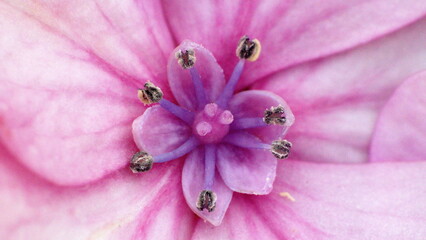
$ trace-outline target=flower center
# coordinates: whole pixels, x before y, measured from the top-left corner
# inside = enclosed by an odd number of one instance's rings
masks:
[[[167,100],[160,88],[149,82],[145,84],[143,89],[138,89],[138,96],[142,103],[149,105],[156,103],[165,110],[181,120],[192,129],[192,135],[178,147],[157,155],[151,155],[143,149],[132,157],[130,165],[131,170],[135,173],[147,171],[153,167],[153,163],[162,163],[181,157],[199,147],[204,149],[204,155],[200,161],[204,161],[204,169],[202,169],[204,177],[203,187],[199,193],[197,201],[193,202],[198,210],[212,212],[215,208],[218,197],[214,191],[215,186],[216,162],[218,147],[221,143],[230,144],[245,149],[252,149],[269,150],[273,156],[279,159],[287,158],[292,146],[287,140],[279,139],[267,144],[249,130],[256,128],[263,128],[269,125],[284,125],[288,128],[294,120],[290,110],[281,105],[273,106],[265,110],[261,118],[262,111],[256,115],[244,117],[238,114],[235,120],[233,114],[228,110],[230,101],[234,94],[236,87],[244,68],[246,61],[255,61],[259,56],[261,50],[260,41],[243,36],[240,40],[236,52],[239,59],[228,81],[220,94],[214,99],[210,99],[197,68],[203,69],[197,61],[196,50],[186,48],[175,51],[177,62],[191,77],[195,103],[192,109],[187,109]],[[238,111],[239,107],[234,108],[234,114]]]
[[[229,127],[234,119],[232,113],[229,111],[220,109],[216,103],[210,103],[205,105],[204,109],[197,114],[194,121],[193,126],[193,131],[200,141],[204,143],[217,143],[221,141],[224,136],[226,136],[229,131]]]

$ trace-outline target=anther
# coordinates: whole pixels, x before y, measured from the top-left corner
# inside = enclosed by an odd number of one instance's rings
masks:
[[[291,142],[290,142],[286,140],[275,140],[277,141],[273,141],[271,147],[271,151],[274,156],[279,159],[284,159],[288,157],[290,150],[292,146]]]
[[[133,173],[138,173],[148,171],[152,168],[153,164],[153,157],[146,152],[140,151],[133,155],[133,156],[130,163],[130,169],[131,169]]]
[[[158,102],[163,98],[163,94],[160,88],[156,86],[150,82],[148,82],[144,84],[144,89],[139,89],[138,92],[138,97],[142,103],[146,104],[147,105]]]
[[[256,39],[251,40],[248,36],[243,36],[239,41],[238,46],[236,51],[236,55],[241,59],[245,59],[249,61],[253,61],[257,60],[259,56],[261,51],[261,47],[260,42]]]
[[[276,107],[272,107],[269,109],[265,110],[263,120],[266,124],[283,125],[286,123],[286,118],[284,114],[285,114],[284,107],[280,105]]]
[[[200,192],[196,205],[197,209],[201,211],[202,211],[205,209],[209,210],[208,211],[208,212],[212,212],[215,209],[216,205],[217,196],[216,195],[213,191],[208,190],[204,190]]]
[[[180,66],[185,69],[188,69],[193,67],[195,63],[196,59],[194,50],[190,49],[186,50],[177,51],[175,55],[176,59],[177,59]]]

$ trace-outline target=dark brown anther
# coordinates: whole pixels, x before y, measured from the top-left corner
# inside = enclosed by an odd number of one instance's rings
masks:
[[[216,205],[216,201],[217,197],[215,193],[212,191],[208,190],[204,190],[200,192],[196,205],[197,209],[201,211],[203,211],[203,209],[207,209],[209,211],[207,212],[211,212],[215,209]]]
[[[178,59],[178,62],[181,67],[185,69],[188,69],[193,67],[195,63],[196,59],[194,50],[190,49],[189,50],[185,50],[177,51],[175,57],[176,55],[176,59]]]
[[[146,152],[140,151],[142,152],[138,152],[135,154],[133,156],[130,163],[130,169],[131,169],[133,173],[138,173],[148,171],[152,168],[153,164],[153,157]]]
[[[249,61],[256,61],[259,56],[261,51],[261,47],[260,42],[256,39],[251,40],[248,36],[243,36],[239,41],[238,46],[236,51],[236,55],[241,59],[245,59]]]
[[[272,142],[271,151],[274,156],[279,159],[284,159],[288,157],[290,150],[292,146],[291,142],[290,142],[286,140],[277,140]]]
[[[138,92],[138,97],[142,103],[146,104],[147,105],[159,102],[162,99],[163,95],[163,94],[160,88],[149,82],[148,82],[144,84],[144,89],[139,89]]]
[[[272,107],[269,109],[265,110],[264,115],[263,121],[267,124],[282,125],[284,125],[286,122],[284,107],[280,105],[276,107]]]

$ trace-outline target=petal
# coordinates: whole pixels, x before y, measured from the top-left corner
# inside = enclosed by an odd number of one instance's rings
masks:
[[[205,210],[201,212],[196,207],[197,200],[200,193],[203,189],[204,173],[204,149],[200,147],[195,150],[188,155],[185,161],[182,174],[182,185],[184,196],[188,205],[192,210],[196,214],[203,219],[216,226],[220,225],[231,201],[233,192],[224,184],[222,179],[216,171],[213,189],[217,196],[217,201],[215,209],[210,213]]]
[[[182,164],[168,164],[168,166],[159,166],[152,171],[138,175],[132,174],[128,169],[115,173],[110,177],[105,178],[101,181],[83,186],[73,187],[67,187],[55,186],[33,174],[12,160],[10,155],[5,154],[4,149],[0,147],[0,209],[1,213],[0,218],[0,239],[7,239],[66,239],[80,240],[91,239],[189,239],[196,219],[189,208],[187,208],[180,188],[180,175]]]
[[[225,84],[223,72],[222,68],[218,64],[216,60],[209,50],[200,45],[190,41],[183,41],[170,55],[168,65],[168,78],[170,87],[179,105],[191,110],[197,109],[197,101],[195,91],[190,72],[182,68],[178,63],[175,54],[178,51],[191,49],[195,51],[196,62],[194,66],[199,72],[205,91],[208,102],[213,102],[218,96],[223,89]]]
[[[242,193],[255,194],[268,194],[272,189],[276,174],[277,160],[268,150],[250,149],[245,149],[227,144],[223,144],[219,146],[217,154],[217,167],[226,185],[234,191]]]
[[[373,130],[379,111],[397,86],[408,76],[422,69],[426,69],[426,49],[423,45],[426,41],[426,35],[423,30],[426,26],[426,19],[387,37],[350,51],[332,57],[311,62],[279,73],[254,86],[256,88],[272,91],[281,96],[285,96],[286,101],[290,105],[297,120],[286,137],[293,143],[292,156],[298,159],[307,161],[358,162],[367,161],[367,156]]]
[[[32,18],[0,3],[0,49],[4,49],[0,55],[0,71],[2,75],[0,82],[0,138],[17,159],[31,170],[57,184],[76,185],[99,179],[125,165],[136,150],[130,131],[131,122],[145,110],[137,100],[137,81],[120,71],[102,61],[88,50]]]
[[[285,161],[279,168],[277,175],[282,176],[274,183],[274,190],[270,195],[249,197],[236,195],[221,226],[213,228],[199,221],[192,239],[302,239],[391,239],[424,239],[426,232],[425,225],[426,207],[424,203],[426,199],[425,173],[426,163],[392,163],[353,165],[344,165],[322,164],[292,161]]]
[[[256,136],[266,143],[270,143],[275,140],[283,136],[284,132],[294,123],[295,119],[293,114],[290,108],[284,100],[280,97],[270,92],[257,90],[250,90],[248,91],[244,91],[235,95],[231,100],[229,106],[230,109],[233,114],[235,119],[242,118],[263,118],[265,110],[271,107],[280,105],[284,107],[285,115],[287,120],[285,126],[277,125],[272,125],[264,127],[258,128],[249,129],[248,132]]]
[[[372,161],[413,161],[426,160],[426,125],[425,121],[426,115],[426,111],[425,107],[426,103],[426,72],[421,72],[411,77],[402,84],[396,91],[384,107],[377,122],[375,132],[372,141],[370,159]]]
[[[186,0],[184,1],[167,1],[164,7],[173,34],[178,40],[189,39],[200,43],[213,52],[228,76],[237,60],[234,54],[239,38],[246,34],[260,40],[262,44],[262,54],[257,62],[247,67],[247,71],[243,75],[243,80],[241,86],[245,85],[286,67],[339,52],[375,39],[404,26],[422,17],[426,12],[426,2],[415,0],[404,1],[392,0],[384,2],[380,0],[364,1],[353,0],[343,1],[338,0],[313,2],[308,0],[302,1],[252,1],[248,3],[244,1],[221,2],[211,1],[202,4],[192,1]]]
[[[166,91],[166,72],[167,56],[173,48],[174,44],[163,16],[161,3],[154,1],[138,1],[126,0],[118,1],[114,0],[108,2],[97,0],[91,1],[79,0],[70,2],[58,1],[28,1],[20,3],[12,0],[4,0],[2,6],[11,6],[5,11],[20,11],[45,31],[50,33],[74,44],[82,51],[86,52],[96,61],[107,70],[120,74],[122,79],[139,82],[144,82],[148,79],[154,81]],[[23,31],[35,26],[21,26],[22,37],[34,35]],[[42,44],[49,44],[49,37],[43,37],[39,36],[38,39],[43,39]],[[15,23],[22,21],[13,16]],[[24,48],[17,48],[25,50],[30,46]],[[18,24],[13,27],[18,29]]]
[[[192,133],[190,128],[181,120],[159,106],[155,106],[146,110],[143,115],[134,120],[133,125],[133,134],[134,140],[139,149],[148,152],[152,155],[156,155],[172,151],[183,144],[189,137]]]

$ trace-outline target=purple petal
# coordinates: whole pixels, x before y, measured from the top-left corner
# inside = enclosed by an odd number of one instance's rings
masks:
[[[240,37],[246,34],[259,39],[262,44],[262,52],[258,61],[249,65],[243,76],[240,86],[246,86],[256,80],[282,69],[295,64],[322,57],[360,45],[389,33],[409,24],[423,16],[426,12],[426,2],[415,0],[402,1],[396,0],[383,1],[379,0],[362,1],[356,0],[349,0],[345,1],[337,0],[312,2],[308,0],[300,1],[249,1],[216,2],[210,1],[201,5],[198,1],[167,1],[164,8],[173,33],[179,41],[187,38],[200,43],[213,52],[229,77],[233,67],[238,60],[234,55],[237,43]]]
[[[372,142],[370,158],[371,161],[426,161],[426,95],[426,72],[421,72],[407,79],[396,91],[386,105],[381,113],[378,121],[376,127]]]
[[[243,193],[254,194],[267,194],[272,190],[272,186],[275,179],[276,173],[277,160],[269,150],[257,149],[247,149],[225,144],[223,144],[218,147],[217,156],[217,167],[226,185],[234,191]]]
[[[426,234],[424,226],[426,222],[426,187],[424,183],[426,179],[426,163],[393,163],[346,165],[320,164],[296,161],[286,161],[279,166],[273,192],[266,196],[235,196],[222,225],[216,228],[211,228],[200,220],[191,239],[196,240],[201,239],[205,240],[214,239],[243,239],[248,240],[267,239],[333,240],[350,239],[385,239],[396,240],[405,239],[422,240]]]
[[[230,110],[233,114],[235,119],[246,118],[263,118],[265,110],[273,106],[275,107],[279,105],[284,106],[287,121],[285,125],[271,125],[263,127],[250,129],[246,131],[256,136],[266,143],[270,143],[275,140],[281,137],[286,129],[294,123],[295,118],[290,108],[284,100],[280,97],[270,92],[265,91],[253,90],[246,91],[236,94],[231,100],[229,106]]]
[[[143,115],[134,120],[133,125],[133,134],[134,140],[139,149],[147,152],[152,155],[156,155],[172,151],[183,144],[192,134],[191,129],[181,120],[159,106],[155,106],[146,110]]]
[[[292,156],[298,159],[308,161],[335,162],[364,162],[368,160],[368,151],[375,123],[380,110],[396,88],[400,85],[402,81],[412,74],[426,68],[426,49],[423,45],[426,41],[426,35],[423,30],[426,26],[426,19],[405,29],[380,40],[371,43],[348,52],[302,65],[276,74],[253,87],[274,92],[281,96],[285,96],[285,99],[291,107],[297,119],[287,137],[293,143]]]
[[[176,51],[192,49],[195,51],[196,62],[194,66],[199,72],[205,91],[208,102],[213,102],[223,89],[225,82],[222,68],[218,64],[216,60],[209,50],[206,49],[200,45],[189,41],[183,41],[170,55],[168,65],[168,78],[170,87],[179,105],[190,110],[196,110],[198,105],[195,90],[190,73],[188,69],[184,69],[179,65],[175,55]]]
[[[224,183],[220,175],[216,171],[214,184],[212,190],[217,194],[217,202],[214,211],[209,213],[207,210],[201,211],[196,208],[197,199],[200,193],[203,189],[204,173],[204,148],[199,147],[187,156],[183,169],[182,176],[182,182],[183,192],[187,203],[194,213],[216,226],[220,225],[230,203],[232,198],[232,192]]]

